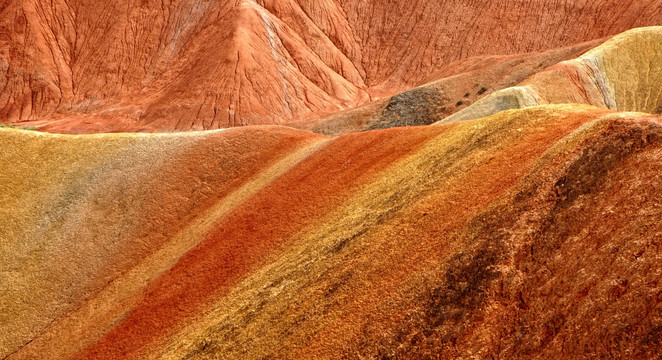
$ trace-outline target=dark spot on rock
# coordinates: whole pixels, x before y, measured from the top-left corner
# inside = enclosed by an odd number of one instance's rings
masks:
[[[519,291],[518,294],[518,300],[517,304],[518,308],[524,311],[527,311],[529,308],[523,296],[523,295],[522,291]]]
[[[332,247],[329,251],[329,253],[338,253],[344,249],[351,241],[364,234],[369,230],[366,228],[362,228],[357,232],[348,237],[344,238],[337,242],[335,246]]]
[[[646,334],[641,340],[641,344],[650,347],[657,347],[662,346],[662,325],[658,325],[650,328]]]
[[[586,148],[570,166],[565,175],[558,180],[554,186],[558,198],[557,207],[566,207],[580,196],[589,193],[601,184],[610,170],[614,168],[618,163],[638,149],[643,148],[647,142],[654,141],[645,136],[641,128],[631,127],[625,133],[621,131],[614,131],[613,135],[605,134],[607,138],[600,141],[595,141],[592,146]]]
[[[542,342],[540,347],[544,347],[546,343],[547,344],[559,333],[566,321],[565,315],[561,313],[557,312],[548,320],[546,324]]]
[[[603,187],[610,172],[620,163],[632,154],[652,143],[660,141],[654,136],[648,136],[644,127],[650,125],[634,126],[625,122],[618,121],[611,124],[599,135],[600,139],[591,139],[591,144],[582,151],[567,168],[554,184],[552,190],[554,205],[539,229],[537,230],[538,240],[531,245],[536,258],[543,259],[560,246],[562,242],[574,233],[580,230],[578,226],[583,223],[584,212],[572,209],[573,204],[585,195],[594,194],[603,191]]]
[[[610,295],[614,300],[619,298],[626,294],[628,292],[629,288],[629,281],[627,280],[621,280],[620,282],[611,289]]]
[[[443,285],[432,290],[425,306],[427,322],[430,327],[438,327],[449,321],[459,321],[469,312],[475,309],[482,302],[484,294],[490,281],[497,277],[498,271],[493,269],[498,257],[494,249],[487,247],[479,249],[476,254],[467,254],[463,253],[455,255],[450,261],[450,265],[445,275],[445,281]]]
[[[333,295],[343,286],[347,283],[352,276],[352,273],[348,272],[345,272],[340,278],[340,279],[334,282],[328,286],[324,293],[325,297],[328,297]]]
[[[445,103],[451,100],[434,87],[428,86],[413,89],[397,95],[393,96],[381,115],[380,119],[365,130],[383,129],[402,126],[419,126],[432,124],[443,117],[439,114],[446,109]]]

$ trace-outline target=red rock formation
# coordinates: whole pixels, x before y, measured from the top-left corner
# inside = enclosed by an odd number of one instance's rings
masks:
[[[366,1],[331,0],[317,1],[271,0],[250,1],[154,0],[101,2],[88,0],[12,0],[0,6],[0,85],[4,89],[0,97],[1,122],[33,120],[32,124],[52,131],[73,132],[181,130],[206,129],[249,124],[281,123],[359,105],[377,97],[391,95],[424,82],[441,67],[455,60],[489,54],[510,54],[542,50],[604,37],[632,27],[660,23],[662,4],[656,0],[550,1],[535,0],[483,1]]]

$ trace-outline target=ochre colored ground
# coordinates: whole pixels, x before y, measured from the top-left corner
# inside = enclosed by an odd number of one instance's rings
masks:
[[[3,228],[3,254],[12,254],[3,270],[13,284],[26,284],[1,294],[5,319],[1,338],[7,359],[56,358],[278,358],[397,357],[505,357],[564,358],[571,354],[648,358],[658,351],[660,246],[662,125],[660,117],[575,105],[552,105],[503,112],[485,119],[435,126],[398,128],[345,135],[332,139],[277,126],[174,135],[101,135],[77,137],[0,129],[3,143],[14,143],[15,153],[0,157],[6,165],[23,155],[15,177],[3,179],[3,216],[11,226]],[[122,189],[105,200],[92,190],[97,186]],[[119,160],[130,174],[112,171]],[[57,210],[76,215],[59,218]],[[47,301],[60,303],[57,307],[42,306]],[[40,223],[30,230],[21,223]],[[18,196],[31,187],[30,196]],[[57,275],[42,280],[39,274]]]
[[[212,230],[199,245],[187,253],[178,263],[151,286],[132,313],[112,332],[97,345],[80,357],[87,358],[116,358],[133,354],[135,350],[164,335],[173,327],[185,319],[197,313],[202,305],[226,293],[231,286],[253,268],[263,262],[269,253],[283,246],[283,241],[288,238],[306,222],[322,214],[373,174],[414,149],[422,142],[440,133],[445,129],[430,128],[425,131],[402,128],[363,136],[351,135],[332,141],[296,166],[233,211],[229,218],[217,225],[217,230]]]
[[[4,150],[0,156],[0,168],[12,170],[1,173],[2,205],[0,213],[7,220],[0,229],[3,269],[7,275],[3,282],[13,291],[2,298],[4,333],[11,334],[17,343],[5,343],[10,338],[2,337],[2,348],[11,349],[42,332],[45,326],[92,297],[109,283],[161,247],[217,202],[261,170],[320,137],[287,129],[266,127],[247,130],[236,129],[213,133],[195,133],[176,136],[154,135],[130,135],[81,137],[67,136],[53,138],[35,132],[2,130],[2,142]],[[26,228],[28,222],[36,225]]]

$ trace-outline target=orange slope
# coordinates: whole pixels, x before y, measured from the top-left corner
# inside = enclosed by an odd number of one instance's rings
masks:
[[[164,350],[149,353],[149,357],[296,358],[388,357],[403,358],[523,357],[562,358],[578,354],[601,357],[610,352],[644,359],[653,355],[658,345],[652,338],[659,316],[656,294],[659,290],[659,222],[659,162],[662,151],[660,117],[612,114],[600,109],[556,106],[503,113],[487,119],[458,124],[386,170],[326,216],[314,221],[293,236],[293,247],[242,282],[186,326],[157,346]],[[632,329],[636,336],[625,336],[624,328]]]
[[[202,306],[227,292],[236,281],[269,258],[269,254],[285,245],[284,241],[308,222],[326,212],[363,183],[396,160],[414,150],[423,142],[446,130],[442,128],[429,128],[424,131],[404,128],[361,136],[348,136],[332,141],[293,168],[233,211],[229,218],[217,225],[198,246],[190,251],[171,269],[152,284],[135,308],[111,333],[80,356],[82,358],[105,358],[110,359],[126,356],[132,356],[157,339],[168,334],[174,327],[199,312]]]
[[[208,229],[208,217],[215,221],[233,205],[222,202],[233,197],[235,203],[260,188],[255,177],[274,178],[287,169],[287,164],[305,155],[309,148],[325,138],[288,129],[266,127],[247,130],[234,129],[221,132],[185,134],[181,136],[106,135],[81,138],[73,136],[51,137],[39,133],[1,129],[2,143],[0,182],[2,193],[0,213],[6,220],[0,230],[3,282],[2,306],[2,335],[0,341],[3,358],[45,331],[53,323],[84,305],[88,300],[109,289],[117,278],[129,274],[147,258],[157,257],[147,270],[141,269],[141,277],[123,294],[130,298],[150,280],[198,242],[200,234]],[[236,193],[244,184],[249,185],[248,191]]]

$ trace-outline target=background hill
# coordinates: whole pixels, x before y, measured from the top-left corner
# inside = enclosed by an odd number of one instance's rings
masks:
[[[30,125],[58,132],[147,131],[201,130],[253,124],[280,124],[350,108],[421,85],[453,61],[479,56],[516,54],[551,49],[616,34],[633,27],[658,24],[662,21],[662,4],[655,0],[550,1],[534,0],[484,1],[342,1],[249,0],[217,1],[191,0],[127,0],[104,2],[88,0],[6,0],[0,6],[0,118],[4,122],[40,120]]]

